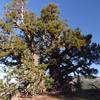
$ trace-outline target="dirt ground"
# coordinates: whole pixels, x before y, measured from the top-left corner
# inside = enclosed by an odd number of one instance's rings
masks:
[[[62,96],[58,97],[60,96],[57,97],[45,95],[38,95],[40,96],[36,96],[28,98],[23,98],[13,97],[12,100],[64,100],[64,97]]]
[[[10,100],[100,100],[100,95],[98,96],[92,96],[94,97],[90,96],[82,97],[72,96],[68,97],[60,96],[56,96],[42,95],[38,95],[40,96],[35,96],[31,98],[22,98],[14,97]]]
[[[100,97],[92,97],[94,98],[90,97],[74,97],[76,96],[68,97],[60,96],[56,96],[42,95],[38,95],[40,96],[35,96],[31,98],[12,98],[12,100],[100,100]]]
[[[32,98],[14,98],[11,100],[88,100],[86,99],[74,97],[69,97],[59,96],[57,97],[45,95],[38,95],[40,96],[35,96]]]
[[[87,90],[85,91],[81,91],[71,95],[67,95],[66,98],[64,95],[56,94],[57,95],[53,94],[46,94],[35,96],[28,98],[23,97],[25,98],[21,98],[17,96],[13,97],[12,100],[100,100],[100,90]]]

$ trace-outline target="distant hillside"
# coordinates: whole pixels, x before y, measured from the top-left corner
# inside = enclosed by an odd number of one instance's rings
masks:
[[[100,89],[100,78],[91,79],[87,78],[81,78],[82,89]]]

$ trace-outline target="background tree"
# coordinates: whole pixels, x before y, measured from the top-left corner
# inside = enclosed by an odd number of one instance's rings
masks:
[[[60,16],[60,12],[58,6],[55,4],[50,4],[46,7],[42,9],[40,17],[36,17],[36,15],[32,12],[28,11],[25,6],[26,2],[26,0],[14,0],[12,4],[10,5],[8,10],[5,15],[6,15],[5,18],[0,20],[0,25],[3,35],[0,36],[0,61],[6,65],[8,66],[8,70],[6,70],[7,74],[7,81],[4,83],[2,83],[1,87],[6,88],[8,92],[6,94],[4,91],[0,91],[4,95],[8,95],[12,96],[13,94],[8,91],[12,86],[17,93],[19,92],[24,94],[33,95],[41,93],[45,91],[47,86],[49,90],[53,85],[54,90],[60,90],[64,91],[65,86],[68,90],[69,85],[69,82],[72,81],[73,77],[82,75],[85,76],[91,76],[97,73],[96,69],[90,67],[90,65],[94,63],[99,64],[100,64],[100,45],[95,43],[91,43],[91,41],[92,35],[90,34],[86,36],[85,37],[79,29],[72,30],[65,22],[58,16]],[[10,83],[12,78],[15,78],[16,82],[16,84],[12,85]],[[73,75],[75,76],[71,76],[71,73],[75,74]]]

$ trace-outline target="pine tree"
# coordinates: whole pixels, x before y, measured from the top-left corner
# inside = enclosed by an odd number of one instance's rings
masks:
[[[21,95],[36,95],[46,91],[47,90],[52,90],[54,87],[54,90],[60,90],[64,91],[66,87],[68,90],[69,82],[72,81],[73,77],[82,75],[85,76],[92,76],[97,73],[97,70],[93,68],[89,68],[92,63],[100,64],[100,45],[95,43],[91,43],[91,41],[92,35],[90,34],[86,36],[83,35],[79,28],[75,29],[71,29],[66,22],[61,19],[60,16],[60,11],[57,5],[55,4],[50,4],[46,7],[41,10],[41,16],[37,17],[34,13],[27,10],[26,7],[26,0],[14,0],[11,4],[7,6],[8,8],[5,14],[5,18],[0,20],[0,26],[2,30],[2,35],[0,35],[0,62],[1,62],[7,66],[8,70],[6,70],[7,74],[6,81],[5,83],[1,82],[1,85],[0,94],[4,96],[1,97],[5,97],[5,96],[9,98],[16,94],[21,93]],[[17,84],[14,84],[10,83],[12,78],[13,80],[15,77],[16,83]],[[75,74],[73,75],[75,76],[71,76],[71,73]]]

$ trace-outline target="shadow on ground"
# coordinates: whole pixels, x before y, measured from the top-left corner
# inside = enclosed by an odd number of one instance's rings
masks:
[[[20,98],[16,99],[18,98],[14,98],[11,100],[100,100],[100,90],[94,89],[96,90],[92,89],[90,90],[83,90],[76,92],[66,94],[66,97],[64,94],[58,93],[50,93],[36,96],[29,98]]]
[[[83,90],[76,92],[75,92],[71,94],[66,95],[64,99],[62,100],[100,100],[100,88],[99,90],[97,89],[93,89],[89,90]]]
[[[57,94],[51,94],[47,95],[50,96],[52,99],[49,100],[55,100],[55,99],[52,98],[56,98],[56,100],[96,100],[100,100],[100,88],[99,90],[97,89],[92,89],[90,90],[83,90],[76,92],[66,94],[66,97],[65,95]],[[50,99],[46,99],[48,100]]]

